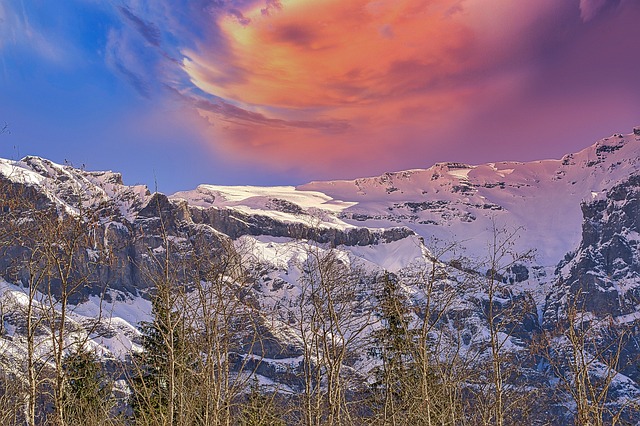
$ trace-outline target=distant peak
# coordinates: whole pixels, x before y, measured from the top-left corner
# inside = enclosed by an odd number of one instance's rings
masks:
[[[20,162],[28,164],[34,164],[45,163],[51,164],[53,163],[49,160],[42,157],[30,155],[23,157],[20,161]]]
[[[440,162],[442,163],[437,163],[433,166],[442,169],[452,170],[461,169],[471,169],[475,167],[473,166],[465,163],[455,162]]]

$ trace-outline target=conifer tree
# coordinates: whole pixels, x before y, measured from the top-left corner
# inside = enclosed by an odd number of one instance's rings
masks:
[[[246,400],[242,407],[239,423],[242,426],[284,426],[285,422],[277,415],[277,408],[274,400],[275,394],[270,395],[263,392],[260,388],[258,381],[254,378],[249,390]]]
[[[372,386],[373,394],[373,408],[376,413],[381,416],[381,421],[386,424],[401,424],[406,416],[406,392],[410,381],[412,333],[410,326],[411,317],[409,311],[407,298],[400,289],[400,285],[396,276],[386,272],[382,278],[382,285],[377,297],[381,328],[373,333],[373,347],[369,352],[372,357],[379,360],[380,364],[373,372],[375,380]]]
[[[154,318],[152,322],[143,322],[140,327],[142,335],[142,352],[134,354],[133,358],[135,369],[134,375],[131,379],[132,394],[130,402],[136,418],[145,419],[159,419],[164,418],[168,411],[170,402],[169,375],[177,373],[171,370],[170,359],[182,358],[186,349],[181,334],[171,332],[170,327],[180,319],[178,313],[170,311],[165,304],[160,303],[160,299],[157,295],[153,303],[152,313]],[[168,351],[174,352],[170,357]]]
[[[63,367],[66,378],[63,398],[64,404],[65,418],[69,424],[78,424],[82,423],[94,425],[107,424],[109,418],[115,402],[112,395],[112,381],[106,373],[96,354],[79,345],[64,357]]]

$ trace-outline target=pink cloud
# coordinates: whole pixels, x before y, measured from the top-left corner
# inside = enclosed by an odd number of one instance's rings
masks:
[[[328,0],[321,2],[306,0],[269,1],[240,9],[235,17],[219,15],[216,27],[225,43],[224,51],[201,44],[196,48],[184,50],[183,68],[199,92],[186,100],[202,115],[206,136],[229,155],[243,161],[266,162],[280,168],[290,168],[292,164],[318,172],[348,164],[350,173],[371,173],[375,164],[402,166],[414,162],[417,155],[424,157],[423,164],[431,164],[430,158],[445,155],[444,141],[450,135],[460,138],[456,131],[459,126],[474,124],[479,116],[492,116],[500,126],[500,112],[528,102],[523,97],[549,62],[549,45],[561,49],[569,31],[581,32],[578,18],[589,19],[603,7],[600,0],[582,1],[579,5],[551,0],[524,3],[507,0],[375,0]],[[204,101],[206,96],[213,96],[214,101]]]

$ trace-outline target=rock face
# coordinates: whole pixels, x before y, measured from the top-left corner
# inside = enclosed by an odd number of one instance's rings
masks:
[[[614,317],[637,312],[637,302],[640,292],[640,175],[632,175],[628,179],[612,188],[604,198],[581,204],[584,220],[582,230],[582,240],[576,252],[566,258],[558,268],[558,289],[560,294],[572,295],[566,303],[577,303],[586,310],[599,316],[610,315]]]
[[[62,166],[38,157],[28,157],[8,167],[7,177],[0,175],[3,184],[7,189],[4,203],[21,202],[36,210],[46,209],[89,212],[96,217],[92,225],[95,239],[111,249],[109,263],[97,266],[88,283],[76,296],[75,303],[84,300],[89,296],[100,294],[106,283],[111,290],[121,293],[121,297],[133,297],[145,294],[150,285],[139,270],[150,254],[161,250],[167,239],[183,241],[186,245],[195,244],[195,237],[209,241],[209,246],[214,248],[231,247],[230,241],[247,235],[279,237],[297,240],[309,240],[332,246],[368,246],[393,242],[417,235],[406,227],[375,229],[363,227],[350,227],[345,229],[279,220],[264,214],[247,214],[237,210],[214,207],[205,209],[191,206],[183,199],[171,199],[160,193],[150,194],[146,187],[130,187],[123,185],[121,174],[109,172],[88,172],[68,166]],[[19,252],[10,248],[0,260],[0,270],[7,281],[16,280],[16,273],[9,265]],[[273,204],[279,209],[298,214],[303,211],[298,205],[282,200]]]
[[[0,182],[3,189],[3,202],[17,211],[5,210],[4,225],[8,219],[8,215],[23,216],[33,211],[65,212],[75,217],[83,217],[89,230],[76,237],[92,238],[94,247],[78,253],[78,263],[88,266],[85,270],[74,272],[74,279],[79,280],[78,274],[82,274],[83,287],[75,292],[71,301],[76,304],[92,296],[100,295],[107,286],[110,291],[105,296],[108,300],[113,293],[122,298],[142,296],[150,285],[140,273],[140,266],[144,265],[148,256],[163,245],[165,238],[180,239],[188,242],[195,234],[214,242],[213,247],[220,247],[225,236],[208,227],[197,226],[189,219],[189,211],[184,203],[172,202],[163,194],[149,194],[146,188],[123,187],[120,175],[107,172],[86,172],[67,166],[59,166],[50,161],[28,156],[16,166],[14,172]],[[3,254],[0,258],[0,271],[4,279],[10,282],[27,282],[29,271],[19,268],[16,261],[25,250],[24,241],[14,246],[10,241],[3,247]],[[35,226],[30,245],[34,247],[43,236],[37,233],[45,231]],[[98,262],[94,257],[99,253],[108,252],[108,260]],[[53,283],[53,291],[57,293],[59,284]],[[47,215],[40,218],[50,220]]]
[[[279,221],[265,215],[256,214],[250,215],[237,211],[212,207],[208,209],[190,208],[189,212],[191,220],[195,223],[208,225],[234,239],[245,235],[258,236],[262,235],[315,241],[319,243],[325,243],[335,246],[366,246],[397,241],[416,234],[406,227],[397,227],[381,230],[376,230],[362,227],[343,230],[335,228],[314,227],[300,223],[290,223]]]
[[[640,382],[640,372],[636,366],[640,350],[637,342],[640,337],[640,318],[638,304],[640,293],[640,175],[636,174],[615,186],[604,197],[583,204],[582,209],[584,217],[581,242],[577,250],[567,256],[558,266],[556,283],[548,294],[543,326],[550,331],[567,320],[567,313],[573,309],[587,313],[592,324],[607,323],[607,332],[597,332],[595,340],[600,348],[615,348],[619,350],[618,361],[618,371],[632,379],[636,387],[633,391],[621,386],[620,390],[613,386],[611,396],[625,398],[629,392],[636,393]]]

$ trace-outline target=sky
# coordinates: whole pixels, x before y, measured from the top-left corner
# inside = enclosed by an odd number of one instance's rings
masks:
[[[475,164],[506,160],[525,161],[554,158],[579,150],[612,133],[629,133],[640,121],[640,0],[61,0],[0,0],[0,129],[5,122],[11,132],[0,135],[0,157],[16,159],[32,154],[91,170],[115,170],[123,173],[125,184],[143,183],[167,193],[192,188],[201,183],[255,185],[300,184],[313,180],[348,179],[406,169],[431,167],[435,162],[454,161]]]

